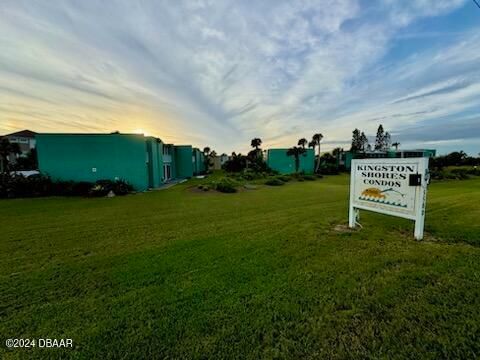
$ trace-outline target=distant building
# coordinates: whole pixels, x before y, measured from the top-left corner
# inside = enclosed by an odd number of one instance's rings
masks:
[[[23,156],[27,155],[30,151],[36,147],[36,137],[37,133],[29,130],[23,130],[21,131],[5,135],[2,138],[8,139],[10,143],[17,143],[20,149],[22,157]]]
[[[127,181],[137,190],[141,191],[150,188],[155,188],[175,179],[188,178],[204,170],[203,162],[199,165],[193,160],[197,149],[193,149],[190,145],[176,145],[163,143],[161,139],[137,134],[127,134],[114,133],[110,134],[37,134],[37,146],[39,170],[54,179],[92,182],[105,179],[113,180],[120,179]]]
[[[26,157],[36,146],[36,133],[32,131],[28,130],[23,130],[18,132],[13,133],[2,136],[0,136],[0,140],[3,139],[7,139],[10,143],[14,144],[18,144],[20,152],[19,154],[12,153],[7,157],[8,161],[11,165],[16,165],[19,157]],[[3,172],[6,165],[0,159],[0,172]]]
[[[402,150],[391,150],[386,151],[375,151],[359,152],[355,153],[350,151],[343,152],[339,158],[339,165],[344,167],[349,171],[351,167],[351,163],[352,159],[373,158],[401,158],[424,157],[436,157],[436,149],[424,149]]]
[[[221,156],[220,154],[220,162],[222,166],[228,161],[230,157],[226,154],[224,152]]]
[[[229,158],[227,154],[221,154],[223,155],[213,157],[210,168],[210,170],[221,170],[223,165]]]
[[[271,169],[276,171],[282,174],[288,174],[295,173],[295,157],[287,155],[288,148],[281,148],[279,149],[268,149],[266,152],[266,160],[267,164]],[[307,151],[299,157],[299,172],[303,172],[307,174],[311,174],[314,173],[315,159],[314,149],[304,149]]]

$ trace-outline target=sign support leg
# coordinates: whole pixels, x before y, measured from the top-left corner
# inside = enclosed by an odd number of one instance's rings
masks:
[[[419,241],[423,239],[424,229],[424,216],[421,215],[416,218],[415,222],[414,235],[416,240],[420,240]]]
[[[359,215],[359,210],[351,206],[349,209],[349,226],[350,228],[354,228],[356,227],[356,223]]]

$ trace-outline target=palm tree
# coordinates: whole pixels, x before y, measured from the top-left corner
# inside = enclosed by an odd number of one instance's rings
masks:
[[[306,149],[302,147],[299,147],[295,146],[293,147],[288,149],[286,153],[288,157],[289,156],[294,156],[295,158],[295,172],[298,173],[300,164],[300,155],[301,155],[306,153]]]
[[[392,146],[396,149],[394,150],[398,151],[398,148],[401,143],[399,142],[395,142],[393,144],[392,142]]]
[[[306,146],[307,146],[308,142],[305,138],[301,138],[300,140],[299,138],[297,145],[302,147],[304,150]]]
[[[316,164],[315,169],[316,174],[319,170],[320,166],[321,146],[321,142],[323,138],[323,135],[321,133],[317,133],[312,136],[312,141],[317,147],[318,145],[318,155]]]
[[[259,138],[255,138],[251,140],[251,145],[254,149],[251,151],[250,151],[248,155],[251,160],[255,160],[256,159],[261,158],[261,151],[260,147],[262,143],[262,140]]]
[[[251,140],[251,147],[256,148],[254,149],[258,151],[262,143],[262,140],[259,138],[255,138]]]

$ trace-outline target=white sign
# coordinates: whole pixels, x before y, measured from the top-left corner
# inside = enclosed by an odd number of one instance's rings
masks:
[[[429,180],[428,165],[428,158],[383,158],[379,159],[358,159],[352,160],[351,167],[350,199],[349,214],[349,227],[354,228],[358,220],[360,209],[367,210],[408,219],[415,221],[415,238],[419,240],[423,238],[427,185]]]

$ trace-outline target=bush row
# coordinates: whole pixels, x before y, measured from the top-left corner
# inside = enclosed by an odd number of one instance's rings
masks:
[[[476,168],[456,168],[451,170],[447,169],[436,169],[430,170],[431,179],[438,180],[448,179],[455,180],[464,180],[469,178],[472,176],[480,176],[480,169]]]
[[[0,198],[42,197],[43,196],[84,196],[99,197],[108,195],[111,192],[116,195],[126,195],[133,190],[133,186],[122,180],[110,181],[112,180],[100,180],[94,183],[88,182],[60,181],[52,181],[49,177],[40,175],[36,176],[26,177],[20,175],[10,176],[4,174],[0,176]]]

